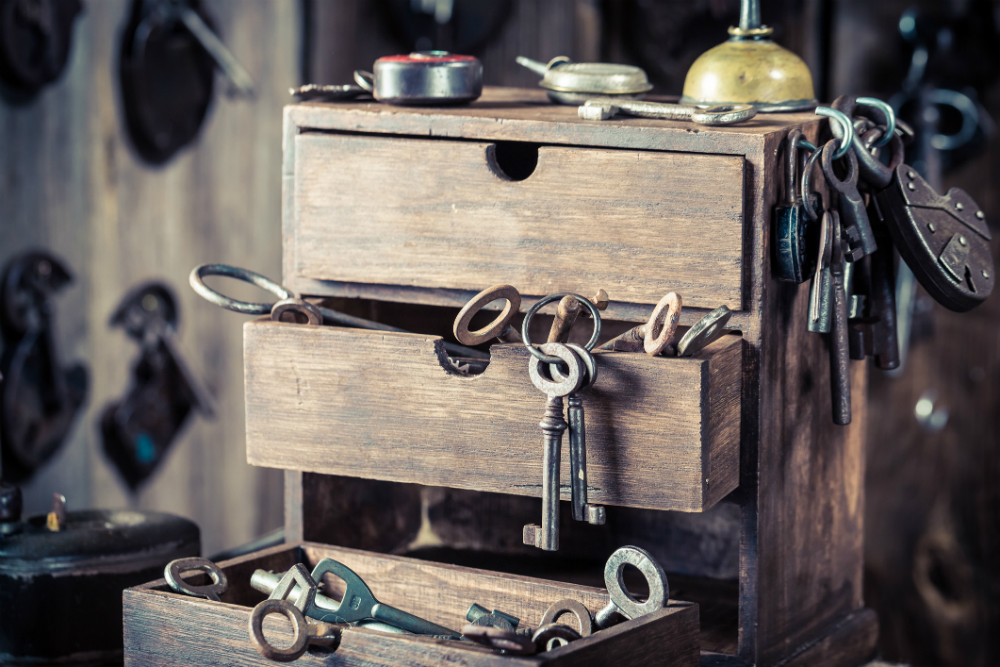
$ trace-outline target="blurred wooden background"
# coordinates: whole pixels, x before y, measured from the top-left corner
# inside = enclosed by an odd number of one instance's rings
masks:
[[[418,6],[432,14],[438,2],[402,0],[205,0],[226,42],[259,83],[259,96],[251,102],[218,98],[197,142],[162,169],[139,164],[124,138],[115,76],[116,32],[125,21],[125,0],[90,0],[78,27],[69,72],[29,106],[0,105],[0,262],[25,247],[43,245],[70,261],[79,281],[59,299],[57,315],[65,359],[86,358],[93,373],[89,408],[59,457],[26,487],[29,510],[42,511],[53,489],[67,494],[71,506],[131,506],[169,510],[192,517],[202,526],[205,554],[249,539],[281,524],[281,473],[247,467],[243,447],[241,318],[199,301],[186,286],[187,271],[202,261],[225,261],[280,276],[280,111],[290,86],[303,76],[318,83],[347,83],[354,68],[369,69],[375,57],[412,49],[421,30],[435,48],[461,44],[462,34],[427,17],[393,20]],[[919,665],[996,665],[1000,657],[1000,441],[997,405],[1000,366],[997,296],[970,314],[954,315],[925,298],[918,301],[918,331],[904,376],[893,379],[873,370],[867,490],[866,597],[880,615],[884,657]],[[470,48],[485,63],[487,84],[532,86],[538,78],[512,62],[521,54],[544,60],[557,55],[628,62],[644,66],[661,94],[679,94],[684,74],[696,56],[721,41],[737,17],[739,0],[521,0],[467,3],[455,0],[454,8],[480,4],[498,23]],[[195,420],[179,440],[164,467],[137,497],[129,497],[100,453],[95,417],[106,402],[124,392],[135,348],[105,322],[128,287],[148,278],[166,278],[182,298],[181,347],[220,403],[217,421]],[[969,13],[996,20],[1000,3],[983,0],[881,0],[775,0],[762,2],[764,22],[776,28],[775,39],[803,56],[815,75],[818,97],[829,101],[841,93],[870,94],[886,99],[900,89],[911,54],[898,32],[899,16],[912,4],[947,15]],[[332,516],[355,515],[353,525],[331,525],[329,539],[344,544],[517,548],[476,513],[492,503],[444,490],[376,487],[345,480],[341,495],[324,507]],[[652,535],[650,547],[668,561],[672,551],[704,550],[703,572],[719,578],[735,577],[735,508],[724,505],[708,517],[637,514],[619,519],[624,531]],[[994,135],[965,163],[944,175],[945,185],[967,188],[994,222],[1000,215],[1000,152]],[[929,389],[937,394],[936,408],[950,412],[944,429],[931,433],[914,418],[915,404]],[[1000,107],[1000,88],[991,80],[975,92],[994,117]],[[396,509],[375,506],[390,497]],[[969,68],[984,64],[972,53]]]

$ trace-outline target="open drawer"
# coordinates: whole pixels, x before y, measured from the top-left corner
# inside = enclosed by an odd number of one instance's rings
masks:
[[[522,345],[493,345],[490,364],[482,375],[464,377],[452,372],[437,337],[258,321],[244,325],[247,460],[254,465],[328,474],[540,497],[542,480],[542,433],[538,425],[545,408],[545,396],[531,384],[527,371],[529,354]],[[587,436],[588,499],[591,503],[664,510],[704,511],[735,489],[738,483],[742,338],[729,334],[691,358],[669,358],[617,352],[595,353],[599,370],[597,383],[584,393]],[[564,438],[561,498],[570,499],[568,441]]]
[[[464,614],[473,602],[517,616],[525,627],[536,627],[548,605],[567,597],[580,601],[593,615],[608,603],[608,593],[602,589],[455,566],[430,563],[409,558],[308,543],[277,547],[221,563],[230,584],[219,603],[172,593],[163,579],[123,591],[125,663],[128,667],[178,665],[220,665],[260,666],[277,664],[261,656],[250,643],[248,626],[251,608],[267,596],[250,588],[250,577],[257,568],[282,573],[300,561],[310,569],[320,560],[328,557],[342,562],[364,579],[378,600],[458,631],[466,623]],[[634,666],[697,667],[699,659],[698,641],[699,621],[697,604],[671,600],[663,609],[613,627],[555,649],[529,657],[505,656],[474,644],[409,635],[387,634],[366,629],[345,632],[336,650],[312,649],[296,661],[296,665],[435,667],[442,664],[486,666],[558,666],[630,664]],[[279,616],[269,616],[264,625],[265,635],[274,646],[291,645],[290,624]],[[341,580],[327,583],[326,593],[338,598],[343,593]]]

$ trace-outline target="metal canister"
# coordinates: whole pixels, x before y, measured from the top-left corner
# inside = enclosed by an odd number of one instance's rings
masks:
[[[199,527],[187,519],[163,513],[129,511],[89,510],[33,516],[22,521],[19,516],[19,492],[11,487],[2,487],[4,515],[0,522],[0,598],[0,665],[49,665],[72,666],[121,665],[123,661],[122,636],[122,589],[160,578],[167,563],[177,558],[200,555]]]
[[[479,98],[482,92],[483,68],[480,61],[472,56],[454,54],[444,51],[422,51],[408,54],[382,57],[375,61],[371,80],[362,72],[356,73],[356,79],[360,85],[369,89],[378,101],[400,105],[439,105],[467,103]]]

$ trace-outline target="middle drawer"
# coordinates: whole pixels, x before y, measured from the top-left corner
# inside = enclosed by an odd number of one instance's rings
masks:
[[[355,477],[530,496],[541,496],[542,433],[538,425],[545,409],[545,396],[532,385],[527,372],[529,354],[522,345],[493,345],[489,367],[480,376],[464,377],[449,371],[439,337],[258,321],[244,325],[244,347],[248,461],[255,465]],[[691,358],[652,358],[644,354],[595,352],[599,370],[597,383],[583,394],[587,417],[588,498],[592,503],[664,510],[701,511],[714,505],[738,485],[742,338],[729,334]],[[564,438],[561,498],[570,499],[568,455]]]

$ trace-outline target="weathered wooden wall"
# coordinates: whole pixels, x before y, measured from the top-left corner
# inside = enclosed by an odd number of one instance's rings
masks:
[[[46,247],[66,260],[78,278],[59,298],[56,313],[63,359],[84,359],[90,368],[92,385],[86,410],[60,454],[24,488],[27,511],[45,511],[53,490],[66,494],[70,508],[124,506],[169,511],[195,519],[202,528],[203,554],[241,543],[281,524],[281,473],[246,464],[243,397],[242,318],[201,301],[187,286],[187,275],[197,263],[220,261],[250,267],[267,275],[280,276],[281,110],[300,75],[300,4],[292,0],[205,1],[226,43],[259,84],[255,100],[216,98],[197,141],[161,168],[143,165],[125,137],[117,76],[118,39],[131,3],[124,0],[91,0],[77,23],[69,67],[63,78],[24,106],[0,103],[0,264],[27,247]],[[215,421],[193,418],[152,480],[132,497],[102,453],[97,421],[105,405],[125,392],[137,347],[119,330],[110,330],[106,321],[128,288],[149,279],[163,279],[175,288],[181,305],[180,345],[192,367],[218,401]]]

